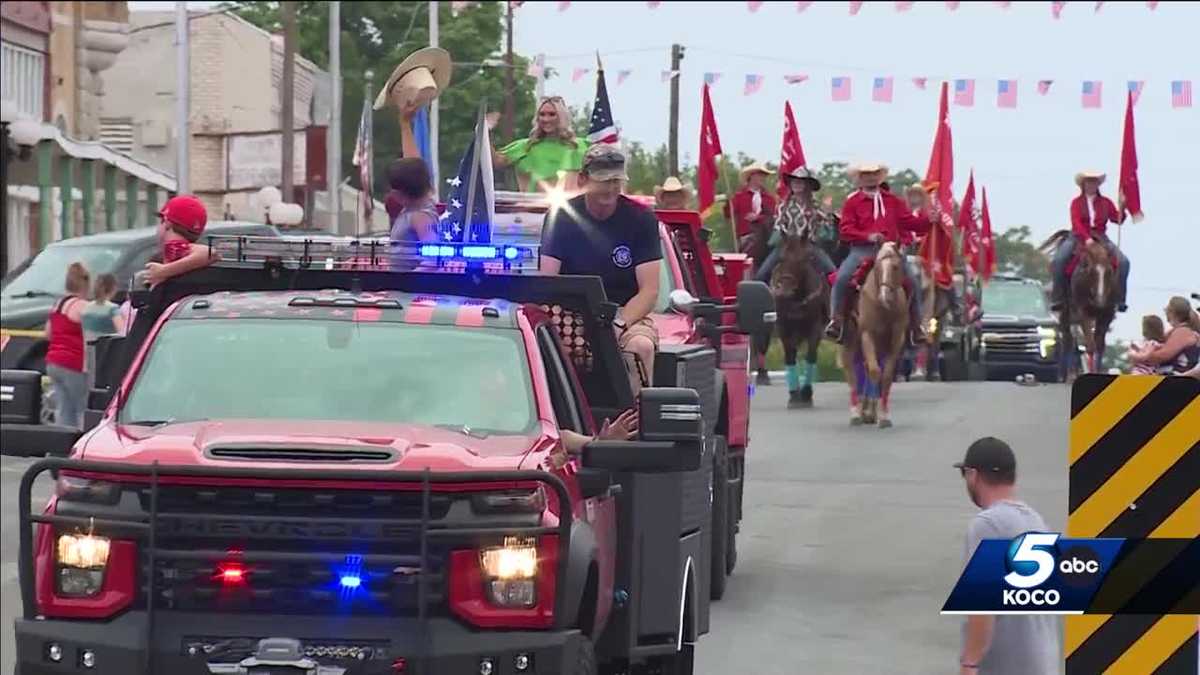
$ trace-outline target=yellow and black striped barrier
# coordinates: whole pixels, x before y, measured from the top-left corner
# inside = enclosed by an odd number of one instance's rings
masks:
[[[1182,377],[1087,375],[1078,379],[1072,389],[1069,440],[1069,482],[1068,537],[1146,538],[1150,540],[1131,552],[1109,575],[1128,574],[1129,582],[1109,584],[1105,607],[1130,607],[1155,584],[1161,584],[1181,551],[1193,546],[1200,535],[1200,381]],[[1067,675],[1101,674],[1196,675],[1200,670],[1200,616],[1193,614],[1153,614],[1125,613],[1072,616],[1066,619],[1065,650]],[[1176,610],[1198,606],[1200,589],[1176,589],[1182,599]]]

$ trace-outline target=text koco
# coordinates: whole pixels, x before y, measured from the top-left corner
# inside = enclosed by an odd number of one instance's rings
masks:
[[[1059,592],[1053,589],[1046,590],[1036,589],[1031,591],[1024,589],[1005,589],[1002,593],[1002,604],[1006,606],[1026,606],[1030,605],[1041,606],[1053,606],[1058,604],[1061,598]]]

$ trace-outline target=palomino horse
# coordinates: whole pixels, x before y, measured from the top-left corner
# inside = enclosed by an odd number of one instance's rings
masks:
[[[813,244],[798,237],[790,237],[784,242],[780,259],[772,274],[771,289],[775,299],[777,311],[776,327],[784,350],[789,393],[788,408],[804,408],[813,406],[813,383],[819,347],[829,311],[829,284],[813,262]],[[806,351],[803,381],[798,370],[797,355],[800,342],[805,342]]]
[[[1071,328],[1074,323],[1080,326],[1088,362],[1088,372],[1101,372],[1107,334],[1116,313],[1116,271],[1108,250],[1103,242],[1094,239],[1088,244],[1077,244],[1076,253],[1078,261],[1070,277],[1066,303],[1058,318],[1067,343],[1063,347],[1063,353],[1073,353],[1075,349]],[[1064,230],[1054,234],[1041,248],[1054,244],[1060,245],[1070,233]],[[1078,367],[1074,359],[1068,359],[1067,374],[1069,379],[1078,374]]]
[[[909,326],[908,293],[904,286],[904,261],[894,243],[884,243],[881,248],[857,298],[857,310],[847,328],[848,339],[841,351],[841,360],[851,392],[851,425],[878,423],[882,429],[892,426],[889,416],[889,398],[897,362],[902,352]]]
[[[774,229],[774,220],[765,218],[755,224],[751,224],[751,233],[743,236],[737,243],[739,252],[747,255],[752,259],[753,267],[752,274],[756,275],[759,268],[764,262],[770,251],[769,242],[771,234]],[[770,330],[751,336],[752,357],[751,362],[757,371],[757,385],[770,385],[770,379],[765,364],[766,353],[770,344],[771,335]]]

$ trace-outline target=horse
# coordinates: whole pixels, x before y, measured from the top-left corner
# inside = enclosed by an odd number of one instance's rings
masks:
[[[947,321],[958,319],[954,305],[952,291],[937,284],[925,268],[924,259],[919,256],[909,255],[908,260],[910,269],[915,270],[914,291],[923,294],[923,309],[921,320],[926,327],[929,337],[928,344],[916,346],[913,356],[914,367],[911,374],[911,378],[924,378],[928,381],[940,380],[941,344],[941,333]]]
[[[759,222],[752,224],[750,233],[741,237],[737,244],[740,252],[749,256],[752,261],[752,279],[766,259],[770,251],[769,241],[774,228],[774,219],[763,218]],[[752,362],[757,371],[756,384],[763,386],[770,385],[770,380],[765,363],[766,354],[769,348],[771,336],[771,331],[767,330],[751,336]]]
[[[1067,300],[1059,314],[1059,323],[1066,342],[1062,350],[1064,354],[1075,353],[1072,325],[1078,324],[1082,332],[1089,372],[1101,372],[1103,365],[1103,357],[1107,334],[1116,314],[1116,269],[1106,245],[1101,240],[1093,239],[1090,243],[1077,245],[1076,252],[1077,263],[1070,277],[1066,296]],[[1044,249],[1061,245],[1070,232],[1061,230],[1053,235],[1039,248]],[[1068,380],[1078,375],[1078,366],[1074,359],[1068,359],[1067,368]]]
[[[812,386],[823,329],[828,320],[830,286],[813,261],[813,244],[799,237],[789,237],[782,244],[781,257],[772,274],[771,289],[777,308],[776,328],[784,350],[789,394],[788,409],[813,407],[813,390]],[[797,366],[798,348],[803,341],[805,345],[805,368],[802,385]]]
[[[851,315],[847,329],[848,341],[842,347],[840,356],[851,394],[851,425],[878,423],[881,429],[891,427],[889,399],[897,362],[903,351],[909,326],[908,293],[904,286],[904,261],[895,244],[889,242],[882,245],[858,295],[855,312]]]

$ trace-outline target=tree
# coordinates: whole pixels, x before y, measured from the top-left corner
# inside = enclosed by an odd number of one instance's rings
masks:
[[[1037,249],[1030,239],[1032,232],[1029,226],[1022,225],[1010,228],[994,239],[996,249],[997,269],[1000,272],[1048,282],[1050,277],[1047,257]]]
[[[504,97],[504,67],[500,51],[503,36],[502,3],[477,3],[453,17],[448,3],[439,3],[439,44],[451,54],[455,65],[450,86],[440,96],[440,173],[450,177],[456,172],[459,159],[472,138],[481,101],[494,110],[501,110]],[[428,3],[355,2],[341,4],[341,63],[343,80],[342,121],[343,173],[356,184],[358,172],[352,168],[351,161],[363,105],[365,72],[373,70],[375,95],[393,69],[410,53],[428,44]],[[300,1],[297,10],[297,52],[321,68],[328,68],[328,2]],[[394,109],[389,108],[373,116],[375,194],[382,194],[387,187],[386,168],[400,153],[401,144],[398,117]],[[527,59],[515,55],[515,128],[522,129],[523,121],[533,118],[535,80],[527,74]],[[270,32],[280,31],[279,3],[243,0],[223,5],[254,24]],[[512,139],[494,139],[497,143]]]

